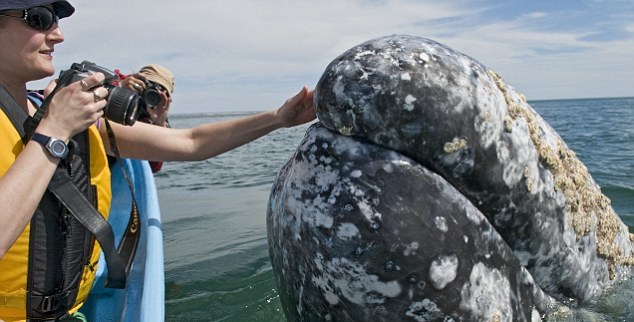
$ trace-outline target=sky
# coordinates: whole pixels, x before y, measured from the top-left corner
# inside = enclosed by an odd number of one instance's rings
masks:
[[[54,61],[57,71],[69,68],[72,63],[87,60],[111,70],[118,69],[128,75],[146,65],[157,62],[175,73],[175,88],[170,113],[178,114],[260,111],[276,108],[305,85],[313,89],[327,65],[345,51],[368,40],[394,34],[405,34],[432,39],[470,56],[496,72],[530,100],[634,96],[634,0],[360,0],[182,0],[178,1],[122,0],[95,1],[70,0],[77,10],[74,15],[59,22],[66,41],[55,47]],[[29,88],[42,88],[50,79],[30,83]]]

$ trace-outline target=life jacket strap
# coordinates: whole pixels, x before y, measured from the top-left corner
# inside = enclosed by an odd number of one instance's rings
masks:
[[[114,234],[111,227],[107,221],[94,207],[86,198],[72,181],[65,169],[58,167],[49,184],[48,190],[52,192],[77,220],[88,230],[93,234],[101,246],[105,257],[108,268],[107,287],[120,289],[125,288],[127,272],[130,268],[132,260],[121,258],[116,250]],[[131,239],[137,241],[140,232],[137,228],[132,234],[135,234]],[[130,257],[134,257],[133,251]],[[134,242],[135,250],[137,245]],[[126,236],[130,233],[126,231]],[[126,261],[129,265],[124,264]]]

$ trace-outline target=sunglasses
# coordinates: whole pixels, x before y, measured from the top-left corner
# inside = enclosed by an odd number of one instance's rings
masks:
[[[14,16],[3,13],[0,12],[0,16],[18,18],[23,20],[31,27],[38,30],[45,31],[49,30],[51,27],[59,21],[59,18],[51,8],[38,6],[23,10],[23,16]]]

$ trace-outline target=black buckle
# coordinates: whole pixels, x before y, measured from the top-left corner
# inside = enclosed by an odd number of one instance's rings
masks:
[[[42,300],[40,305],[40,309],[44,312],[49,312],[55,310],[56,307],[58,307],[59,303],[56,296],[44,296]]]
[[[47,296],[43,296],[40,305],[40,309],[44,312],[50,312],[58,310],[60,306],[66,303],[68,299],[68,294],[66,293],[62,293],[64,294],[59,294]]]

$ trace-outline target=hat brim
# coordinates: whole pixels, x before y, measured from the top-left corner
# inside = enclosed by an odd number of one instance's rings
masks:
[[[75,8],[67,1],[36,0],[32,0],[28,1],[7,1],[0,3],[0,10],[23,10],[38,6],[44,6],[42,5],[52,4],[54,10],[56,15],[60,18],[65,18],[71,16],[75,12]]]
[[[60,19],[65,18],[70,16],[75,12],[75,8],[67,1],[55,1],[57,2],[53,2],[53,7],[55,12]]]

